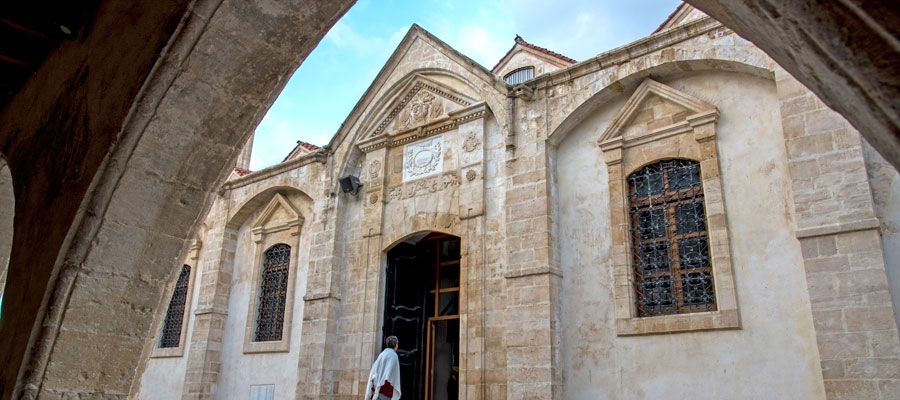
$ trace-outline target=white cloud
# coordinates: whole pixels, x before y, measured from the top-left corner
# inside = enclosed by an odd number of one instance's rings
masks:
[[[528,42],[582,61],[651,34],[653,29],[667,17],[678,6],[679,0],[639,0],[617,1],[571,0],[562,5],[555,1],[535,0],[518,0],[505,2],[499,0],[509,13],[517,32]]]
[[[256,128],[250,170],[258,170],[282,161],[296,144],[297,136],[296,127],[297,125],[288,120],[269,113],[264,117],[257,129]]]
[[[495,32],[490,32],[485,28],[474,22],[461,27],[457,34],[455,42],[458,43],[457,50],[471,58],[486,68],[490,68],[500,59],[511,44],[501,40]]]
[[[348,51],[360,56],[370,56],[392,51],[403,37],[408,27],[399,34],[399,39],[396,33],[386,37],[365,34],[361,34],[344,20],[340,19],[332,28],[328,33],[323,40],[329,41],[342,51]]]

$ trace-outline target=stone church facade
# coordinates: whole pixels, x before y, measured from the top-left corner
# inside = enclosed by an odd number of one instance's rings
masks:
[[[682,5],[653,35],[580,63],[520,39],[490,71],[414,25],[330,143],[322,148],[300,142],[282,163],[254,173],[238,167],[222,189],[171,285],[171,300],[157,318],[158,334],[133,397],[143,399],[201,398],[246,399],[361,398],[368,372],[386,334],[400,336],[404,399],[791,398],[900,398],[900,346],[896,314],[899,292],[884,267],[900,249],[888,226],[899,219],[900,177],[848,124],[752,44],[690,6]]]

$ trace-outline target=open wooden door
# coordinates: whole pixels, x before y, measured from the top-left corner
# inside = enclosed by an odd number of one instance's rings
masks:
[[[458,398],[459,341],[460,241],[458,237],[433,233],[414,244],[402,243],[388,251],[388,261],[385,297],[383,336],[396,335],[399,340],[398,354],[401,366],[401,386],[404,400],[441,400]]]

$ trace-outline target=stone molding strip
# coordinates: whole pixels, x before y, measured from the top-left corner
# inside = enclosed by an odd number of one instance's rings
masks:
[[[844,222],[815,227],[801,229],[797,230],[796,235],[797,239],[802,239],[846,233],[854,232],[872,229],[880,229],[880,221],[876,218],[869,218],[860,220],[848,222]]]
[[[461,124],[487,116],[487,107],[485,102],[481,102],[472,106],[449,113],[449,117],[441,118],[430,123],[412,128],[387,137],[383,136],[375,136],[370,140],[366,140],[358,144],[359,149],[365,153],[371,152],[386,147],[395,147],[401,145],[458,128]]]
[[[634,59],[674,45],[713,30],[724,27],[721,23],[709,17],[706,17],[672,29],[661,32],[619,48],[600,54],[593,58],[567,68],[554,71],[534,78],[528,85],[535,90],[552,86],[616,65],[622,64]]]
[[[390,112],[377,127],[371,137],[379,136],[383,134],[385,129],[396,117],[400,112],[419,91],[424,88],[426,90],[439,95],[464,107],[469,107],[472,103],[458,96],[453,95],[448,90],[444,90],[436,85],[429,84],[419,79],[407,92],[403,98],[396,106],[392,108]]]
[[[308,302],[327,299],[333,299],[341,302],[341,298],[335,295],[331,292],[325,292],[323,293],[315,293],[304,295],[303,298],[304,301]]]
[[[278,164],[269,167],[262,170],[253,172],[249,174],[226,182],[222,187],[225,191],[234,189],[267,179],[267,178],[305,166],[314,163],[324,164],[327,160],[328,156],[327,150],[323,149],[312,153]]]
[[[215,307],[205,307],[203,308],[198,308],[194,311],[194,315],[216,314],[221,315],[228,315],[227,309]]]
[[[529,268],[505,272],[504,277],[507,279],[513,279],[526,277],[540,275],[544,275],[548,274],[555,275],[561,278],[563,277],[563,273],[560,269],[548,266],[541,266],[539,267]]]

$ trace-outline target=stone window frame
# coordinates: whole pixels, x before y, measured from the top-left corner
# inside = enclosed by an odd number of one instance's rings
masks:
[[[201,245],[200,241],[196,240],[190,248],[187,259],[183,263],[177,264],[182,268],[179,268],[179,274],[184,265],[191,266],[185,297],[185,305],[178,347],[170,347],[166,348],[160,347],[161,338],[165,324],[166,316],[168,312],[168,305],[171,300],[170,296],[167,306],[161,314],[156,335],[150,357],[155,358],[182,357],[184,354],[185,344],[188,340],[187,335],[190,319],[193,301],[193,289],[196,276],[199,274],[199,264],[198,262]],[[170,290],[166,293],[173,293],[179,276],[177,274],[171,285]]]
[[[603,134],[598,142],[607,165],[610,202],[610,211],[616,328],[617,335],[624,336],[741,328],[735,288],[732,261],[716,136],[717,109],[713,105],[647,78],[638,87]],[[710,263],[712,267],[717,310],[702,312],[644,317],[637,317],[630,232],[630,222],[627,177],[645,166],[663,160],[678,158],[699,161],[707,223]],[[642,109],[643,102],[651,96],[658,96],[665,102],[673,103],[689,111],[678,117],[673,115],[656,116],[660,121],[649,121],[645,129],[633,129],[632,121]]]
[[[244,338],[243,354],[258,353],[289,352],[290,346],[297,266],[299,258],[300,235],[304,219],[294,206],[280,194],[276,194],[253,224],[250,231],[254,245],[252,260],[254,260],[251,273],[250,291]],[[254,341],[257,319],[259,294],[266,250],[277,244],[285,244],[291,247],[291,252],[288,270],[288,279],[284,313],[284,321],[281,340],[277,341]],[[276,221],[269,221],[278,209],[283,209],[289,214],[289,218]]]

